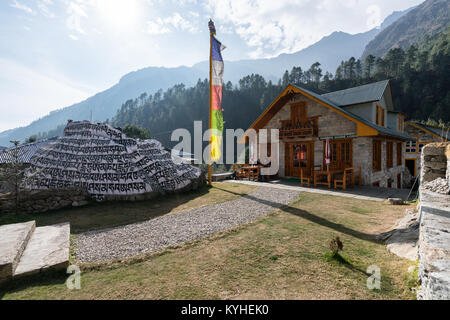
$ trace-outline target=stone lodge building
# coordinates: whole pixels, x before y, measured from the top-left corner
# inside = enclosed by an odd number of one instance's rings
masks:
[[[255,121],[249,129],[253,129],[257,132],[261,129],[279,129],[279,166],[278,177],[300,177],[301,170],[308,175],[320,164],[325,169],[325,141],[329,138],[331,150],[331,161],[329,168],[335,170],[342,170],[349,167],[361,167],[362,184],[385,187],[399,188],[402,184],[404,165],[404,152],[405,142],[413,139],[404,132],[404,115],[394,108],[389,80],[374,83],[321,95],[294,85],[288,85],[275,100]],[[259,155],[272,147],[270,130],[268,130],[267,148],[256,148],[262,141],[252,141],[248,130],[244,136],[246,142],[254,145],[249,150],[258,150]]]

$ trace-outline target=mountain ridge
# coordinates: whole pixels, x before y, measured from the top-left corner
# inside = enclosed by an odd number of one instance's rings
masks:
[[[446,0],[428,0],[411,9],[388,26],[374,37],[367,45],[362,55],[362,59],[366,57],[370,54],[377,57],[384,56],[391,48],[400,47],[405,50],[412,44],[421,42],[426,34],[430,36],[443,30],[449,25],[450,13],[450,1]]]

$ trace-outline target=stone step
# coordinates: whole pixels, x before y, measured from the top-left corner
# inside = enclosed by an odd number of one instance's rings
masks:
[[[0,282],[1,282],[12,277],[32,235],[35,230],[35,221],[30,221],[25,223],[20,223],[0,226]]]
[[[70,230],[70,223],[63,223],[54,225],[41,227],[36,228],[24,252],[14,273],[14,277],[18,277],[38,273],[50,269],[54,270],[67,268],[69,264]]]

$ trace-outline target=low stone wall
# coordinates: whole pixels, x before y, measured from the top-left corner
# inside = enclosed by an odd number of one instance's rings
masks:
[[[449,175],[448,167],[450,160],[449,148],[449,144],[439,143],[435,143],[424,146],[421,157],[421,184],[419,202],[420,200],[420,224],[419,247],[419,279],[421,286],[417,296],[420,299],[450,299],[450,195],[433,192],[423,187],[425,183],[441,178],[448,179]]]
[[[25,213],[42,213],[71,206],[76,207],[88,204],[92,200],[88,193],[84,190],[76,188],[66,188],[64,189],[39,190],[32,191],[24,190],[20,192],[17,211]],[[173,191],[167,191],[163,192],[157,191],[142,194],[122,195],[106,195],[103,201],[138,201],[149,200],[164,194],[181,193],[199,189],[206,184],[206,179],[203,173],[197,178],[192,180],[186,187]],[[0,214],[7,213],[16,212],[16,199],[12,192],[0,194]]]
[[[450,145],[449,143],[446,147],[445,156],[446,154],[447,162],[447,166],[446,177],[448,185],[450,186]]]
[[[21,191],[19,194],[17,211],[25,213],[41,213],[66,207],[73,206],[81,206],[87,204],[89,200],[89,197],[86,191],[74,188],[67,189],[57,189],[38,191]],[[0,195],[0,214],[5,213],[16,212],[16,197],[11,193],[8,193]]]

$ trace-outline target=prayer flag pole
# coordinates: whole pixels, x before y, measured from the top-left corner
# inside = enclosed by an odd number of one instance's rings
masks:
[[[212,183],[212,154],[211,156],[212,150],[212,137],[211,139],[212,131],[211,132],[212,124],[212,38],[215,33],[215,29],[213,21],[212,22],[211,18],[208,24],[210,32],[210,50],[209,65],[210,87],[209,113],[209,120],[210,142],[209,159],[208,168],[208,183],[211,187]]]
[[[225,47],[222,43],[215,38],[216,30],[213,22],[210,18],[209,24],[210,36],[210,97],[209,116],[210,140],[210,150],[208,172],[209,186],[212,182],[212,162],[221,160],[221,147],[223,136],[223,110],[222,106],[223,86],[223,82],[224,64],[221,52]]]

